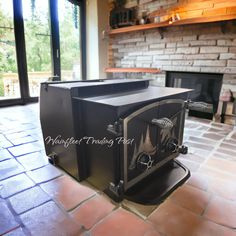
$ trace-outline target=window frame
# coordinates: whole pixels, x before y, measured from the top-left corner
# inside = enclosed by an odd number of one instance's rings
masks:
[[[20,98],[6,99],[0,100],[0,107],[8,106],[13,105],[22,105],[33,102],[38,102],[38,97],[30,97],[27,66],[26,49],[25,39],[24,24],[22,5],[22,0],[13,0],[13,19],[15,40],[16,60],[17,64],[19,81],[20,87]],[[60,54],[60,38],[59,31],[58,8],[58,0],[49,0],[49,15],[50,19],[51,41],[52,70],[52,76],[59,76],[54,79],[60,80],[61,75]],[[81,72],[82,80],[87,80],[86,61],[86,1],[67,0],[80,7],[80,25],[81,59]]]

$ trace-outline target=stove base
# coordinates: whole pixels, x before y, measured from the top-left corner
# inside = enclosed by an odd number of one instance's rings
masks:
[[[161,168],[155,173],[149,176],[133,187],[126,191],[124,198],[134,202],[146,205],[154,205],[159,203],[163,200],[169,195],[179,186],[183,184],[190,176],[190,172],[183,164],[176,160],[174,160],[169,163]]]

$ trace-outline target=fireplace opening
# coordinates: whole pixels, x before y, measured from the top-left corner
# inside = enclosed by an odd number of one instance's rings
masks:
[[[167,72],[166,77],[166,87],[186,88],[193,89],[193,91],[189,93],[189,97],[190,101],[189,106],[189,115],[208,119],[212,119],[214,115],[217,111],[219,99],[222,83],[223,75],[221,74],[197,73],[187,72]]]

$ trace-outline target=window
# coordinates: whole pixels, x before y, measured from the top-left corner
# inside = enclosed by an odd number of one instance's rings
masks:
[[[59,0],[58,8],[59,18],[60,40],[60,47],[61,69],[61,80],[81,80],[81,57],[80,50],[81,52],[80,34],[81,30],[80,29],[80,7],[73,4],[67,0]]]
[[[18,78],[16,58],[15,43],[14,33],[13,16],[13,6],[12,1],[0,1],[0,99],[20,98],[19,78]]]
[[[23,13],[24,21],[25,37],[26,51],[27,65],[29,88],[31,97],[39,96],[40,88],[40,83],[48,80],[48,78],[52,76],[51,53],[50,42],[50,38],[49,13],[49,8],[48,4],[45,4],[45,1],[39,0],[23,0]]]
[[[78,80],[86,78],[85,53],[85,1],[53,0],[48,1],[36,0],[7,0],[9,1],[0,0],[0,70],[0,106],[11,104],[20,104],[38,100],[35,98],[39,95],[40,89],[40,83],[52,76],[62,80]]]

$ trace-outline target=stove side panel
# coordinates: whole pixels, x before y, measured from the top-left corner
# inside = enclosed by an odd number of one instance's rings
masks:
[[[72,107],[71,94],[71,90],[57,87],[55,86],[50,86],[44,87],[44,85],[41,85],[40,102],[40,119],[46,153],[49,157],[53,155],[56,157],[55,164],[77,179],[80,180],[84,179],[85,177],[79,164],[76,145],[69,145],[67,146],[62,142],[68,139],[72,138],[76,139],[76,135],[74,125],[74,120]]]
[[[120,147],[115,143],[116,136],[112,134],[107,131],[108,125],[113,125],[118,119],[116,107],[112,107],[94,102],[85,101],[81,101],[81,112],[83,119],[83,138],[85,160],[88,165],[88,176],[87,181],[96,187],[104,191],[109,187],[110,182],[118,183],[121,178],[120,163]],[[79,104],[78,101],[74,103]]]

